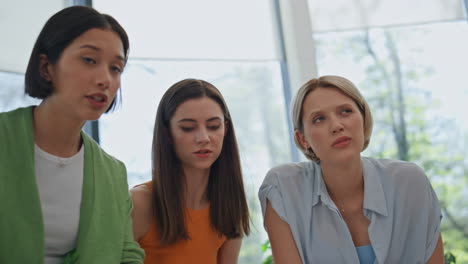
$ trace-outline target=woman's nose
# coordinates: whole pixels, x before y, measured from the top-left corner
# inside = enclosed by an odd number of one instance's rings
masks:
[[[197,134],[197,135],[196,139],[197,143],[204,143],[209,142],[209,136],[206,130],[207,129],[200,129],[200,130]]]

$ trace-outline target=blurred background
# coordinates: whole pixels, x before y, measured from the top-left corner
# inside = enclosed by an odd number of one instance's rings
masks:
[[[170,0],[116,0],[66,1],[0,0],[0,112],[41,102],[24,95],[24,73],[35,40],[46,20],[58,10],[71,5],[88,5],[113,16],[123,25],[130,37],[130,58],[122,78],[122,103],[114,112],[86,125],[87,130],[107,151],[127,164],[129,187],[151,179],[151,144],[155,114],[161,95],[174,83],[187,77],[208,80],[221,90],[231,111],[240,147],[244,178],[252,217],[253,233],[243,241],[239,263],[245,264],[268,262],[269,252],[257,195],[257,191],[268,169],[281,163],[305,160],[294,147],[290,111],[291,99],[299,87],[308,79],[322,75],[341,75],[355,82],[370,103],[375,122],[370,146],[362,155],[412,161],[424,168],[441,201],[443,213],[442,229],[447,261],[468,264],[468,158],[468,72],[468,32],[466,0],[280,0]]]

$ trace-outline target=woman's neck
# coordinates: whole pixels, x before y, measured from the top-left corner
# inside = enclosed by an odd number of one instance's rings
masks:
[[[81,146],[81,137],[80,133],[85,121],[76,121],[65,115],[60,111],[56,109],[45,101],[44,101],[38,106],[33,109],[34,131],[34,138],[35,142],[40,148],[49,153],[61,157],[70,157],[76,154],[79,150]]]
[[[207,189],[209,177],[209,169],[204,169],[184,168],[184,172],[186,185],[185,198],[186,207],[193,209],[201,209],[205,208],[209,204],[207,192]]]
[[[349,162],[337,164],[332,164],[322,163],[321,166],[323,179],[331,198],[337,205],[348,201],[352,202],[358,200],[362,201],[364,190],[364,185],[362,164],[359,155],[359,157]]]

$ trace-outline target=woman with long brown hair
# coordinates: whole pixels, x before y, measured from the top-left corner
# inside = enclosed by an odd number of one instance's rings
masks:
[[[135,238],[146,252],[147,256],[145,263],[201,263],[205,264],[216,263],[237,263],[242,237],[249,234],[249,214],[244,190],[238,149],[232,121],[228,108],[219,90],[205,80],[186,79],[175,84],[166,91],[161,100],[157,112],[154,130],[153,147],[153,181],[137,186],[131,190],[134,206],[133,217]]]

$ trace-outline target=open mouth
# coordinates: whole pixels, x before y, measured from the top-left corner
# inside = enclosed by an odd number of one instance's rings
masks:
[[[100,96],[90,96],[90,98],[98,102],[105,102],[105,98]]]
[[[212,152],[211,150],[205,149],[201,149],[203,150],[199,150],[195,152],[194,151],[194,155],[198,157],[199,158],[206,158],[210,157],[210,156]]]
[[[207,154],[213,152],[209,150],[200,150],[194,153],[199,154]]]
[[[106,107],[107,105],[107,96],[103,94],[92,94],[94,95],[85,96],[93,108],[101,110],[101,109]]]
[[[87,98],[99,103],[103,103],[107,101],[105,96],[97,95],[93,95],[89,96],[86,96]]]
[[[101,109],[107,106],[108,98],[106,94],[102,93],[95,93],[85,96],[91,105],[92,106],[97,109]]]

